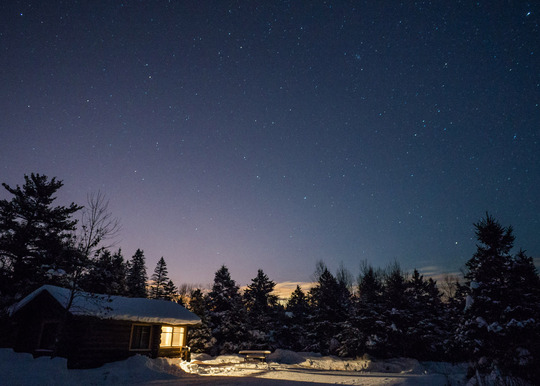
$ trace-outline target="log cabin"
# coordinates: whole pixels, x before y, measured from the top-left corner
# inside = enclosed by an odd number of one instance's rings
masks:
[[[13,351],[32,353],[35,357],[46,355],[67,358],[67,368],[87,368],[98,367],[106,363],[123,359],[136,354],[146,355],[152,357],[180,357],[189,361],[190,354],[186,339],[188,329],[201,323],[200,318],[179,304],[172,301],[93,294],[49,285],[44,285],[33,292],[11,307],[10,312],[14,328]]]

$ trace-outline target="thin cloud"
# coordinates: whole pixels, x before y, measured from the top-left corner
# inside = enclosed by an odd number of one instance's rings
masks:
[[[298,285],[306,294],[316,283],[311,282],[299,282],[287,281],[285,282],[276,283],[275,287],[274,292],[280,300],[287,300]]]
[[[452,272],[446,271],[441,267],[437,266],[427,266],[418,268],[418,270],[423,276],[427,278],[431,278],[437,282],[441,282],[448,276],[452,277],[456,277],[461,280],[463,276],[462,272],[456,271]]]

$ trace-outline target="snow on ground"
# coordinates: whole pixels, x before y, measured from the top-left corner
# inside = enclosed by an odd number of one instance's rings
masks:
[[[343,359],[335,357],[323,357],[314,353],[297,353],[285,350],[278,350],[269,356],[268,363],[246,363],[241,355],[225,355],[214,358],[204,354],[193,354],[192,362],[184,362],[179,359],[167,358],[150,359],[144,356],[137,355],[126,360],[107,364],[97,369],[81,370],[67,370],[65,359],[44,357],[34,359],[30,354],[16,353],[9,349],[0,349],[0,383],[15,386],[44,385],[238,385],[256,385],[301,386],[309,384],[337,384],[374,386],[379,385],[465,385],[466,366],[462,365],[451,365],[447,363],[424,362],[403,358],[381,361],[366,359]]]

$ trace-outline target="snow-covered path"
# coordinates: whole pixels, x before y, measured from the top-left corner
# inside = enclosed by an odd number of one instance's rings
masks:
[[[107,364],[99,368],[86,370],[67,370],[65,359],[44,357],[35,359],[29,354],[15,353],[9,349],[0,349],[0,383],[12,386],[55,385],[119,385],[142,386],[169,385],[264,385],[291,386],[336,384],[373,386],[378,385],[464,385],[464,366],[455,366],[445,363],[420,363],[415,360],[403,358],[384,361],[373,361],[366,359],[344,359],[333,357],[324,357],[311,353],[296,353],[277,349],[269,358],[269,363],[245,363],[240,355],[230,355],[213,358],[205,355],[194,355],[194,360],[189,363],[174,359],[161,358],[153,359],[138,355],[122,361]]]
[[[295,370],[287,369],[268,372],[262,372],[246,376],[195,376],[178,380],[166,380],[148,383],[148,385],[177,385],[181,384],[200,385],[212,385],[231,386],[236,385],[287,386],[318,385],[361,385],[365,386],[388,385],[446,385],[447,381],[445,377],[441,375],[409,374],[365,373],[338,371],[329,371],[302,369]]]

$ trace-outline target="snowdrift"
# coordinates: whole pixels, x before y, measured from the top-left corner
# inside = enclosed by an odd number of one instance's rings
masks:
[[[211,357],[205,354],[194,354],[192,362],[185,362],[175,358],[153,358],[137,355],[126,360],[107,364],[97,369],[83,370],[68,370],[66,359],[43,357],[34,359],[30,354],[16,353],[9,349],[0,349],[0,373],[4,383],[16,386],[41,385],[148,385],[179,383],[184,384],[211,384],[213,376],[220,376],[219,385],[255,384],[265,381],[270,384],[272,380],[279,381],[279,385],[296,385],[300,382],[324,383],[328,384],[339,383],[372,385],[424,384],[429,385],[465,385],[464,377],[467,367],[463,365],[454,366],[446,363],[419,362],[413,359],[399,358],[382,361],[363,359],[345,359],[329,356],[325,357],[315,353],[300,353],[284,350],[277,350],[269,356],[268,363],[246,362],[241,355],[225,355],[217,357]]]

